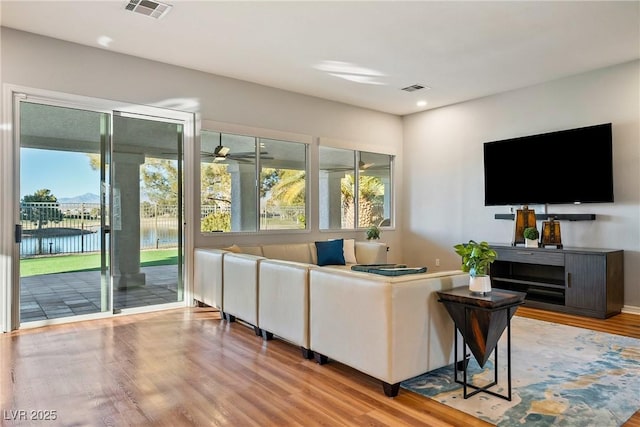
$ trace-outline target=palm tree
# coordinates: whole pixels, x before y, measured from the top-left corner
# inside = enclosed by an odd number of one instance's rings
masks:
[[[290,170],[280,170],[278,182],[271,188],[271,194],[272,198],[285,205],[294,206],[304,205],[306,192],[306,172],[303,170]]]
[[[379,177],[364,175],[359,176],[358,197],[358,227],[367,227],[373,224],[376,224],[382,219],[376,208],[380,200],[384,195],[384,185]],[[353,223],[355,204],[354,199],[354,174],[347,174],[341,181],[341,185],[343,212],[347,228],[353,227]]]
[[[378,211],[377,207],[384,196],[384,185],[378,176],[360,175],[358,204],[359,214],[358,227],[367,227],[382,221],[382,216]],[[278,180],[271,189],[271,194],[274,199],[286,205],[299,205],[304,204],[305,190],[305,171],[297,170],[281,170]],[[341,181],[341,186],[343,213],[347,228],[353,228],[353,222],[355,205],[354,200],[354,174],[347,174]]]
[[[268,179],[262,179],[261,197],[268,195],[267,204],[267,208],[275,206],[289,208],[287,218],[295,220],[298,227],[304,227],[306,223],[305,209],[304,209],[306,197],[306,172],[303,170],[291,169],[264,169],[262,174]]]

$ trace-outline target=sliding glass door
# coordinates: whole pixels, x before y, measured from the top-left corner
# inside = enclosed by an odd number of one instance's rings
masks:
[[[114,310],[183,301],[183,237],[182,233],[183,215],[183,125],[179,122],[117,112],[113,116],[113,129],[112,186],[113,191],[112,222],[112,269],[114,292]]]
[[[18,113],[20,173],[19,190],[19,217],[16,235],[20,277],[13,301],[19,301],[20,323],[42,322],[82,315],[96,315],[184,301],[183,256],[184,232],[183,185],[185,120],[109,110],[70,108],[52,101],[23,98],[15,104]]]
[[[110,310],[110,301],[108,268],[109,248],[108,182],[109,132],[110,116],[105,113],[24,101],[20,103],[20,179],[19,222],[22,237],[19,243],[20,267],[20,313],[21,323],[103,312]]]

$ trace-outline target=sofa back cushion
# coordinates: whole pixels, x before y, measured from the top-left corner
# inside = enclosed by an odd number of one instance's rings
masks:
[[[309,243],[292,243],[276,244],[256,246],[243,246],[233,245],[223,249],[232,252],[265,257],[271,259],[276,259],[318,265],[317,248],[315,242]],[[338,239],[334,242],[340,242],[344,262],[340,261],[340,265],[357,263],[358,264],[382,264],[387,262],[387,247],[384,243],[365,241],[353,241],[353,239]],[[327,243],[333,241],[322,241],[321,244]],[[338,244],[334,243],[336,251]],[[350,247],[353,243],[355,248]],[[354,257],[353,251],[355,252],[355,260]]]
[[[262,255],[267,258],[272,259],[290,261],[304,263],[312,263],[312,259],[309,246],[307,243],[301,243],[297,244],[284,244],[262,245]]]
[[[384,243],[364,241],[355,241],[355,253],[358,264],[382,264],[387,263],[387,247]]]
[[[344,239],[343,244],[343,251],[346,264],[357,264],[357,259],[355,253],[355,239]]]
[[[262,246],[240,246],[239,248],[240,250],[238,253],[246,254],[258,256],[264,256],[263,253]]]

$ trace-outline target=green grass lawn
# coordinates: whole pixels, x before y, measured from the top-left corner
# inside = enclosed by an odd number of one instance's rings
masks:
[[[35,258],[22,259],[20,262],[20,277],[67,272],[88,271],[96,271],[100,269],[100,253],[92,253],[90,254],[81,254],[50,256],[46,256]],[[141,267],[149,266],[166,265],[177,264],[177,249],[162,249],[160,250],[153,250],[141,251]]]

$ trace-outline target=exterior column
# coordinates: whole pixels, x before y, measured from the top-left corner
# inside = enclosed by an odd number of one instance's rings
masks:
[[[231,231],[257,231],[256,221],[258,217],[255,163],[236,163],[229,164],[227,170],[231,177]]]
[[[342,207],[341,202],[342,198],[341,185],[341,180],[343,174],[334,172],[320,171],[319,184],[319,223],[320,229],[342,229]]]
[[[140,271],[140,165],[144,163],[144,154],[114,153],[112,168],[113,178],[113,204],[111,208],[113,212],[111,228],[111,244],[113,248],[111,263],[115,288],[120,290],[139,286],[144,286],[146,281],[145,274]]]
[[[381,177],[381,178],[385,191],[383,202],[383,219],[391,219],[391,196],[392,190],[389,176]]]

